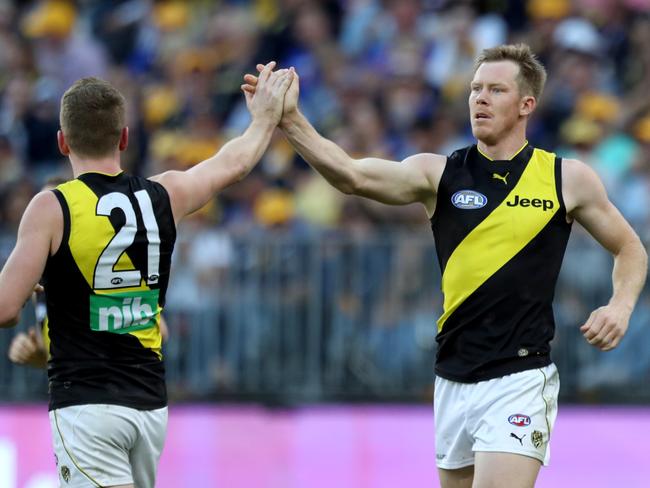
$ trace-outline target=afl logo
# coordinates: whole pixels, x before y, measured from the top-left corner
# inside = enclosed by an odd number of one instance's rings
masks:
[[[460,190],[453,194],[451,198],[452,204],[459,209],[476,209],[484,207],[487,202],[487,197],[481,193],[471,190]]]
[[[123,281],[123,279],[119,277],[115,277],[111,279],[111,284],[116,285],[120,285]]]
[[[513,425],[520,427],[522,427],[530,425],[531,421],[530,417],[526,415],[520,414],[513,414],[508,418],[508,422]]]

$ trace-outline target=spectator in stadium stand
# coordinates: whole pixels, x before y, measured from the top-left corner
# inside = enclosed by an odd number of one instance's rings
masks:
[[[57,135],[59,149],[70,161],[75,179],[36,195],[25,210],[19,227],[16,245],[0,274],[0,327],[13,327],[17,322],[22,307],[43,275],[49,321],[50,357],[48,367],[52,436],[61,486],[97,486],[153,488],[167,427],[167,396],[161,348],[160,314],[164,306],[177,222],[204,205],[219,191],[247,175],[262,156],[281,117],[283,100],[293,75],[288,69],[272,72],[275,62],[268,63],[260,77],[262,87],[257,95],[245,94],[252,121],[245,132],[222,147],[215,155],[185,171],[169,171],[147,179],[123,173],[119,154],[127,148],[130,133],[125,125],[125,101],[120,92],[107,82],[96,78],[83,78],[74,83],[61,98],[60,129]]]
[[[646,278],[648,256],[638,236],[608,198],[598,175],[580,160],[562,158],[527,143],[526,128],[542,93],[547,71],[526,44],[501,45],[484,50],[477,58],[469,94],[470,123],[477,144],[454,151],[449,157],[431,153],[414,154],[400,163],[378,158],[354,159],[336,144],[320,136],[298,109],[299,81],[297,75],[287,93],[280,127],[297,152],[338,190],[396,206],[421,202],[430,220],[442,273],[443,313],[438,322],[434,409],[436,424],[436,459],[442,488],[506,486],[510,488],[533,488],[541,466],[549,463],[549,441],[556,416],[559,387],[558,371],[549,354],[555,327],[552,308],[554,290],[573,221],[577,221],[614,257],[613,292],[609,303],[594,310],[580,329],[588,343],[603,351],[613,350],[621,341]],[[257,77],[247,74],[242,90],[255,94]]]

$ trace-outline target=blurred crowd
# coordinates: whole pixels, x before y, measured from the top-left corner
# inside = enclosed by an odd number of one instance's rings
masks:
[[[145,176],[171,169],[184,169],[215,153],[225,141],[241,133],[249,120],[240,87],[244,73],[254,72],[255,63],[276,60],[281,67],[295,66],[301,78],[301,109],[319,130],[354,156],[372,155],[397,160],[418,152],[451,153],[454,149],[473,143],[468,119],[467,100],[474,59],[482,49],[503,43],[528,42],[549,70],[548,83],[528,132],[531,144],[588,162],[601,176],[612,199],[645,241],[650,242],[650,0],[220,0],[52,0],[18,1],[0,0],[0,260],[10,251],[17,225],[28,201],[43,182],[53,175],[70,176],[68,163],[57,151],[59,97],[73,81],[84,76],[99,76],[112,82],[126,96],[131,142],[122,162],[129,171]],[[169,296],[170,307],[198,306],[217,294],[238,254],[231,238],[272,232],[299,238],[327,235],[366,236],[388,231],[429,232],[424,212],[418,206],[388,207],[340,194],[306,166],[277,131],[268,152],[253,173],[182,224]],[[577,231],[568,256],[582,255],[574,266],[568,258],[563,275],[569,291],[558,295],[558,308],[562,323],[575,327],[589,306],[574,290],[599,299],[609,293],[610,262]],[[650,317],[650,307],[644,299],[638,316]],[[630,346],[650,345],[648,333]],[[644,363],[640,375],[650,370]]]
[[[532,144],[585,160],[600,172],[614,200],[640,231],[647,235],[649,211],[648,168],[650,161],[650,49],[650,0],[531,0],[527,1],[373,0],[253,0],[249,1],[59,0],[19,1],[0,0],[0,177],[3,224],[14,229],[29,194],[52,174],[66,174],[69,170],[56,145],[59,97],[73,81],[87,74],[107,78],[127,96],[131,145],[123,161],[132,172],[148,175],[172,168],[185,168],[213,154],[224,141],[240,133],[249,120],[240,88],[244,72],[254,72],[255,63],[276,60],[281,67],[294,66],[301,76],[301,108],[316,127],[354,155],[375,155],[399,160],[415,152],[447,153],[472,141],[466,105],[474,57],[484,48],[507,42],[528,42],[549,69],[549,81],[529,133]],[[221,195],[203,216],[229,228],[280,227],[302,232],[346,226],[410,226],[424,221],[420,209],[380,210],[332,191],[306,167],[278,133],[259,168],[247,180]]]

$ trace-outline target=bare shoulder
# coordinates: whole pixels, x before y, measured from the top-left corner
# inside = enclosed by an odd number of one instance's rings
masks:
[[[189,196],[186,181],[187,179],[185,171],[174,170],[170,170],[159,174],[148,177],[149,180],[156,182],[162,185],[168,193],[174,217],[176,223],[187,213],[183,204]]]
[[[174,170],[169,170],[159,174],[147,178],[162,185],[168,193],[172,202],[177,199],[183,197],[177,194],[183,190],[183,180],[185,173],[184,171]]]
[[[60,244],[63,232],[63,211],[54,193],[49,190],[39,192],[33,197],[26,209],[22,217],[18,231],[18,239],[23,240],[33,247],[38,247],[38,243],[42,243],[50,246],[50,252],[54,253]]]
[[[587,202],[596,203],[607,199],[605,188],[596,172],[587,164],[577,159],[563,158],[562,163],[562,189],[563,197],[568,213],[582,206]]]
[[[416,167],[422,171],[433,186],[436,191],[447,161],[447,157],[443,155],[432,153],[419,153],[408,157],[402,162]]]
[[[570,184],[577,183],[583,183],[591,179],[599,180],[599,179],[595,171],[587,164],[577,159],[563,158],[562,161],[562,172],[563,180]]]
[[[148,177],[147,179],[161,184],[164,186],[171,183],[176,178],[175,173],[180,173],[180,171],[174,170],[170,170]]]
[[[443,155],[432,153],[419,153],[408,157],[402,162],[415,165],[418,165],[424,168],[435,168],[440,167],[444,169],[447,157]]]
[[[38,193],[33,197],[24,213],[23,217],[37,222],[47,223],[57,219],[58,218],[62,220],[63,216],[61,207],[53,191],[46,190]]]

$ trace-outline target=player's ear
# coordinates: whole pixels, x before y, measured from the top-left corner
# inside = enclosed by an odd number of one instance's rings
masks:
[[[125,151],[128,146],[129,136],[129,132],[128,127],[124,127],[121,132],[119,144],[119,147],[118,145],[120,151]]]
[[[537,104],[536,99],[532,96],[526,96],[522,97],[520,105],[520,115],[525,116],[530,115],[535,109]]]
[[[65,136],[62,130],[58,130],[57,135],[57,142],[59,150],[62,155],[67,156],[70,154],[70,149],[65,139]]]

